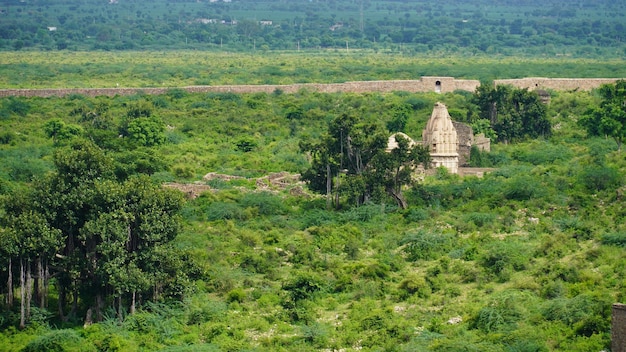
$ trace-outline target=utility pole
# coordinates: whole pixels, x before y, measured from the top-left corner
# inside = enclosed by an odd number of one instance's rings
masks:
[[[363,5],[363,0],[361,0],[360,3],[360,30],[363,35],[364,29],[364,22]]]

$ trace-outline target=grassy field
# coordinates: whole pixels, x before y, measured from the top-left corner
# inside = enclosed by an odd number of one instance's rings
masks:
[[[405,79],[415,79],[424,76],[452,76],[458,78],[487,81],[495,79],[533,77],[570,78],[617,78],[626,77],[626,66],[621,59],[604,60],[563,58],[524,58],[473,56],[466,57],[441,55],[408,56],[389,53],[377,53],[370,51],[333,51],[281,52],[259,52],[252,54],[194,51],[75,52],[63,51],[41,52],[0,52],[0,88],[90,88],[113,87],[176,87],[194,85],[325,83],[336,83],[350,81]]]

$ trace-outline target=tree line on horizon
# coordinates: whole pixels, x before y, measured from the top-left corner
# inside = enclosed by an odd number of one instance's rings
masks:
[[[491,54],[523,53],[541,56],[563,54],[578,56],[601,55],[622,56],[624,52],[623,4],[611,2],[577,3],[555,0],[550,2],[498,3],[479,1],[459,3],[449,2],[411,2],[363,1],[303,1],[296,5],[270,1],[254,2],[237,1],[227,2],[176,2],[156,1],[145,7],[134,1],[41,3],[36,1],[9,2],[0,8],[0,50],[96,50],[201,49],[245,51],[355,48],[383,50],[404,50],[415,53],[442,50],[461,50]]]

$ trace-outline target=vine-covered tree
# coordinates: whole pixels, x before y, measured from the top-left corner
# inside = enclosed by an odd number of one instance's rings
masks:
[[[586,114],[581,118],[580,122],[590,135],[605,135],[614,139],[617,144],[618,150],[621,151],[621,147],[626,137],[626,80],[620,80],[613,84],[606,84],[601,86],[598,90],[602,100],[598,106],[590,108]]]
[[[505,85],[500,85],[495,88],[486,84],[481,84],[474,95],[473,100],[478,107],[480,119],[488,120],[495,135],[497,141],[506,143],[527,138],[545,137],[551,135],[551,126],[547,114],[547,108],[541,101],[537,93],[524,89],[520,89]]]

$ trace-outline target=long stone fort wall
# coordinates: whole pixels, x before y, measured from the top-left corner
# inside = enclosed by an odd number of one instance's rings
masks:
[[[285,93],[295,93],[303,89],[322,93],[349,92],[355,93],[404,91],[413,92],[452,92],[456,90],[474,91],[481,83],[476,80],[458,80],[452,77],[423,77],[419,80],[364,81],[326,84],[311,83],[282,85],[236,85],[176,87],[180,89],[195,93],[221,92],[244,93],[255,93],[262,92],[271,93],[279,89]],[[0,89],[0,97],[7,96],[33,96],[42,97],[65,96],[75,94],[90,96],[101,96],[132,95],[141,92],[147,94],[165,94],[170,88],[82,88],[60,89]]]
[[[552,78],[530,77],[528,78],[495,80],[493,85],[511,85],[518,88],[531,90],[538,89],[563,90],[582,90],[587,91],[597,88],[603,84],[611,84],[620,79],[614,78]]]
[[[285,93],[295,93],[303,89],[323,93],[348,92],[354,93],[403,91],[412,92],[433,92],[446,93],[461,90],[474,92],[481,83],[477,80],[459,80],[452,77],[437,77],[425,76],[418,80],[365,81],[323,84],[313,83],[282,85],[232,85],[175,87],[193,93],[221,92],[244,93],[256,93],[260,92],[271,93],[277,90],[281,90]],[[84,88],[52,89],[0,89],[0,97],[13,96],[40,97],[61,97],[76,94],[88,96],[102,96],[131,95],[139,93],[152,94],[163,94],[173,88],[157,88],[147,87],[145,88]],[[493,85],[511,85],[518,88],[564,90],[590,90],[598,87],[602,84],[613,83],[618,80],[605,78],[591,79],[524,78],[523,78],[518,79],[495,80]]]

